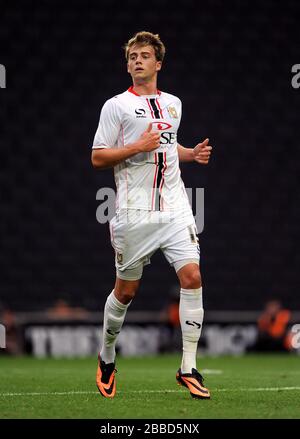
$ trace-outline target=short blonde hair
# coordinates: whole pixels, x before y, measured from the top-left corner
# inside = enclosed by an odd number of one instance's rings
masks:
[[[132,46],[136,45],[145,46],[149,45],[153,47],[155,52],[156,60],[159,61],[163,61],[165,54],[166,49],[160,38],[158,34],[154,34],[150,32],[145,31],[141,31],[136,33],[124,46],[126,60],[128,61],[129,51]]]

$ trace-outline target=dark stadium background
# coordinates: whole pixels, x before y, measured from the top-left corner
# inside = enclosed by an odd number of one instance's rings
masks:
[[[189,0],[176,2],[162,1],[142,2],[135,0],[125,2],[107,1],[62,2],[54,1],[1,2],[0,27],[0,63],[6,66],[7,88],[0,90],[1,202],[0,302],[15,311],[39,311],[51,306],[57,298],[65,297],[73,306],[82,306],[92,311],[101,311],[107,295],[114,286],[114,258],[107,225],[98,225],[95,215],[99,203],[96,199],[96,191],[103,186],[114,186],[112,170],[95,171],[90,162],[91,146],[98,122],[100,110],[105,100],[127,89],[131,84],[121,46],[138,30],[158,32],[168,49],[159,80],[159,88],[180,97],[183,103],[183,116],[178,139],[184,146],[192,146],[206,137],[210,137],[214,150],[210,165],[206,167],[194,164],[182,164],[182,174],[186,187],[205,187],[205,228],[200,237],[205,309],[210,310],[260,310],[268,298],[280,298],[289,309],[299,310],[299,227],[300,217],[299,190],[300,90],[292,87],[292,66],[300,62],[299,26],[300,4],[296,1],[216,1],[200,2]],[[161,310],[176,281],[176,276],[161,255],[157,254],[145,271],[139,294],[132,305],[132,310]]]

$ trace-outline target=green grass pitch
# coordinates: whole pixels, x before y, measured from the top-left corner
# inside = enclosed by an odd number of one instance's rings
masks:
[[[117,393],[114,399],[105,399],[98,392],[95,385],[96,358],[78,359],[37,359],[26,357],[11,358],[2,356],[0,360],[0,418],[43,418],[144,419],[189,419],[214,418],[300,418],[300,358],[295,355],[250,355],[239,357],[198,357],[198,368],[205,377],[205,384],[211,390],[212,400],[196,400],[191,398],[188,391],[176,384],[175,374],[180,364],[180,355],[165,355],[154,357],[132,358],[117,358]]]

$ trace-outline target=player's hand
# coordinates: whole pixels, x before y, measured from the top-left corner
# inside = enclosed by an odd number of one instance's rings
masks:
[[[199,163],[202,164],[208,164],[211,154],[212,148],[213,147],[209,145],[209,138],[206,138],[203,142],[196,145],[193,150],[194,160]]]
[[[160,133],[157,131],[152,131],[152,123],[150,123],[146,131],[143,133],[138,141],[139,148],[141,152],[148,152],[152,151],[156,149],[160,146]]]

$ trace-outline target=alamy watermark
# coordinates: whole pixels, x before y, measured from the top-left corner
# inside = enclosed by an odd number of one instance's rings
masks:
[[[294,349],[299,349],[300,347],[300,324],[294,324],[291,329],[291,333],[293,334],[291,341],[291,344]]]
[[[100,224],[104,224],[110,221],[116,215],[116,204],[119,212],[126,209],[130,210],[130,214],[127,218],[127,222],[139,222],[143,221],[155,223],[180,222],[185,222],[190,213],[190,206],[193,206],[193,213],[199,235],[204,230],[204,188],[186,188],[188,200],[183,196],[181,199],[181,194],[179,194],[182,204],[177,204],[176,208],[172,210],[168,210],[164,204],[164,200],[159,189],[152,189],[150,194],[143,188],[134,188],[130,195],[126,205],[123,204],[118,206],[118,198],[122,199],[122,193],[128,189],[125,187],[119,187],[119,198],[113,188],[105,187],[98,190],[96,194],[96,200],[101,201],[96,211],[96,219]],[[144,217],[143,213],[148,210],[153,213],[149,216]],[[158,211],[162,215],[156,215]],[[136,208],[133,206],[140,206],[140,208]]]
[[[0,88],[6,88],[6,69],[4,65],[0,64]]]
[[[294,89],[296,89],[300,88],[300,64],[294,64],[292,67],[291,72],[296,74],[292,77],[291,84]]]
[[[6,347],[6,330],[4,325],[0,324],[0,348],[5,349]]]

